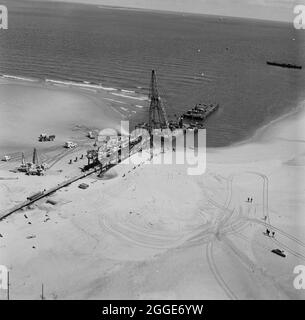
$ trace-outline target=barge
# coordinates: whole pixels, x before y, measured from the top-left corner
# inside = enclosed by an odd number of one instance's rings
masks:
[[[204,104],[197,104],[195,107],[189,110],[181,116],[184,118],[195,120],[206,120],[208,116],[209,116],[219,108],[219,104],[208,104],[210,105]]]
[[[267,65],[275,66],[280,67],[287,68],[298,69],[302,69],[302,66],[288,63],[282,63],[270,61],[266,61]]]

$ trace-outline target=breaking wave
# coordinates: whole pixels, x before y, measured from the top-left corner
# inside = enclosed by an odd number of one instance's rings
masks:
[[[5,74],[1,74],[0,77],[1,78],[6,79],[21,80],[23,81],[36,82],[40,80],[36,79],[25,77],[10,75]]]

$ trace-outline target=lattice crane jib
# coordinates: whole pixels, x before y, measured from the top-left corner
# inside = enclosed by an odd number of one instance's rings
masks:
[[[149,96],[150,101],[149,116],[149,127],[151,130],[156,129],[163,129],[168,128],[169,125],[165,109],[162,103],[158,92],[157,85],[156,74],[154,70],[152,70],[152,71]]]

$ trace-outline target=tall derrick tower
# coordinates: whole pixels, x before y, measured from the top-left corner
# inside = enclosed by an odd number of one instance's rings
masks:
[[[152,70],[152,71],[149,96],[150,101],[149,116],[149,128],[150,130],[157,129],[166,129],[170,126],[169,125],[165,109],[161,102],[161,100],[158,92],[156,78],[156,74],[154,70]]]

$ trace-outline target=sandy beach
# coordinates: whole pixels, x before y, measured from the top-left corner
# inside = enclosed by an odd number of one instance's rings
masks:
[[[40,299],[40,290],[43,282],[45,299],[305,299],[304,291],[293,289],[294,267],[305,263],[305,221],[303,209],[305,202],[303,174],[305,162],[305,111],[301,106],[298,111],[282,118],[261,129],[248,141],[231,147],[207,149],[207,171],[201,176],[187,176],[187,165],[154,165],[147,160],[137,165],[123,163],[114,167],[101,179],[93,175],[82,180],[90,186],[85,190],[79,189],[77,182],[58,191],[50,197],[56,204],[47,203],[48,198],[40,200],[29,208],[15,213],[0,222],[0,247],[1,263],[9,267],[12,299]],[[55,185],[76,174],[86,161],[68,164],[69,159],[81,154],[93,143],[84,136],[88,130],[112,126],[116,128],[120,120],[128,117],[114,100],[129,104],[131,100],[108,92],[94,92],[45,84],[30,84],[2,79],[0,83],[0,93],[4,98],[0,103],[1,120],[0,133],[1,137],[0,148],[2,154],[9,153],[17,156],[8,163],[0,163],[0,196],[1,210],[7,209],[25,200],[29,194]],[[39,148],[40,156],[52,165],[43,178],[10,172],[20,161],[20,150],[29,154],[34,146]],[[56,134],[58,138],[53,144],[40,145],[36,136],[45,131]],[[80,147],[64,155],[61,144],[70,139],[77,141]],[[284,250],[287,258],[280,257],[270,251],[277,248]],[[275,232],[274,238],[265,234],[267,228]]]

